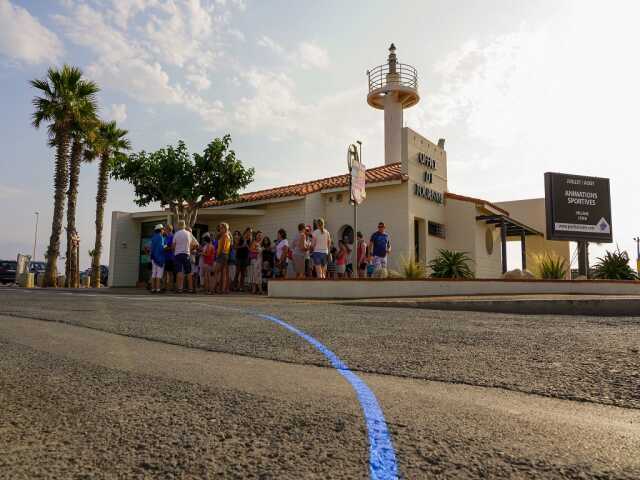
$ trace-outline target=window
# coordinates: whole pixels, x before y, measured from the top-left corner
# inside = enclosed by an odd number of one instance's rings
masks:
[[[442,238],[446,238],[446,234],[445,225],[430,221],[428,223],[428,234],[434,236]]]

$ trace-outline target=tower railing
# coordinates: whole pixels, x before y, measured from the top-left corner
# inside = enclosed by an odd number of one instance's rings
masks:
[[[418,77],[417,70],[411,65],[399,63],[395,63],[395,75],[390,80],[388,75],[392,73],[390,67],[389,63],[387,63],[373,68],[367,71],[369,88],[369,92],[377,90],[390,85],[406,87],[414,89],[418,89]]]

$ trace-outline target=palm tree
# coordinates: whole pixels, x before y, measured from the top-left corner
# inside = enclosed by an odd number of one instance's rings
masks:
[[[36,96],[32,102],[35,109],[32,123],[35,128],[39,128],[43,122],[49,122],[48,131],[50,143],[55,145],[56,151],[54,182],[54,207],[51,234],[47,252],[47,264],[45,276],[45,286],[56,286],[57,278],[57,262],[60,251],[60,239],[64,210],[64,196],[68,184],[69,164],[69,147],[72,125],[79,119],[85,118],[92,112],[96,112],[96,100],[95,96],[99,89],[95,83],[82,79],[82,73],[80,69],[65,64],[61,69],[49,68],[45,78],[33,80],[29,83],[40,92],[41,96]]]
[[[84,150],[87,146],[88,137],[98,124],[98,120],[95,111],[89,113],[87,117],[82,119],[78,119],[73,125],[71,135],[73,142],[71,148],[69,176],[69,184],[67,194],[67,248],[65,270],[65,275],[68,287],[73,288],[79,288],[80,279],[79,272],[79,264],[78,251],[73,240],[74,234],[76,231],[75,219],[80,168]]]
[[[131,148],[129,140],[125,138],[129,131],[118,128],[115,121],[101,123],[95,135],[91,141],[91,148],[87,151],[86,156],[88,160],[99,158],[100,160],[96,199],[96,212],[95,223],[96,229],[95,244],[92,257],[92,267],[91,284],[95,286],[99,286],[100,276],[100,260],[102,249],[102,235],[104,216],[104,207],[106,203],[107,197],[109,175],[111,164],[117,157],[124,156],[124,151]]]

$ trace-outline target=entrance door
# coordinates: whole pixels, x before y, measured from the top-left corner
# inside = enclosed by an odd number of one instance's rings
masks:
[[[413,251],[413,255],[417,263],[420,261],[420,252],[421,248],[420,241],[420,220],[414,217],[413,222],[413,244],[414,246]]]

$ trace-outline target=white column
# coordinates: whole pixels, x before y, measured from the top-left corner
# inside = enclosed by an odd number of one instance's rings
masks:
[[[385,143],[385,165],[401,161],[401,132],[403,124],[403,109],[402,104],[397,100],[395,92],[389,92],[385,97],[384,101]]]

